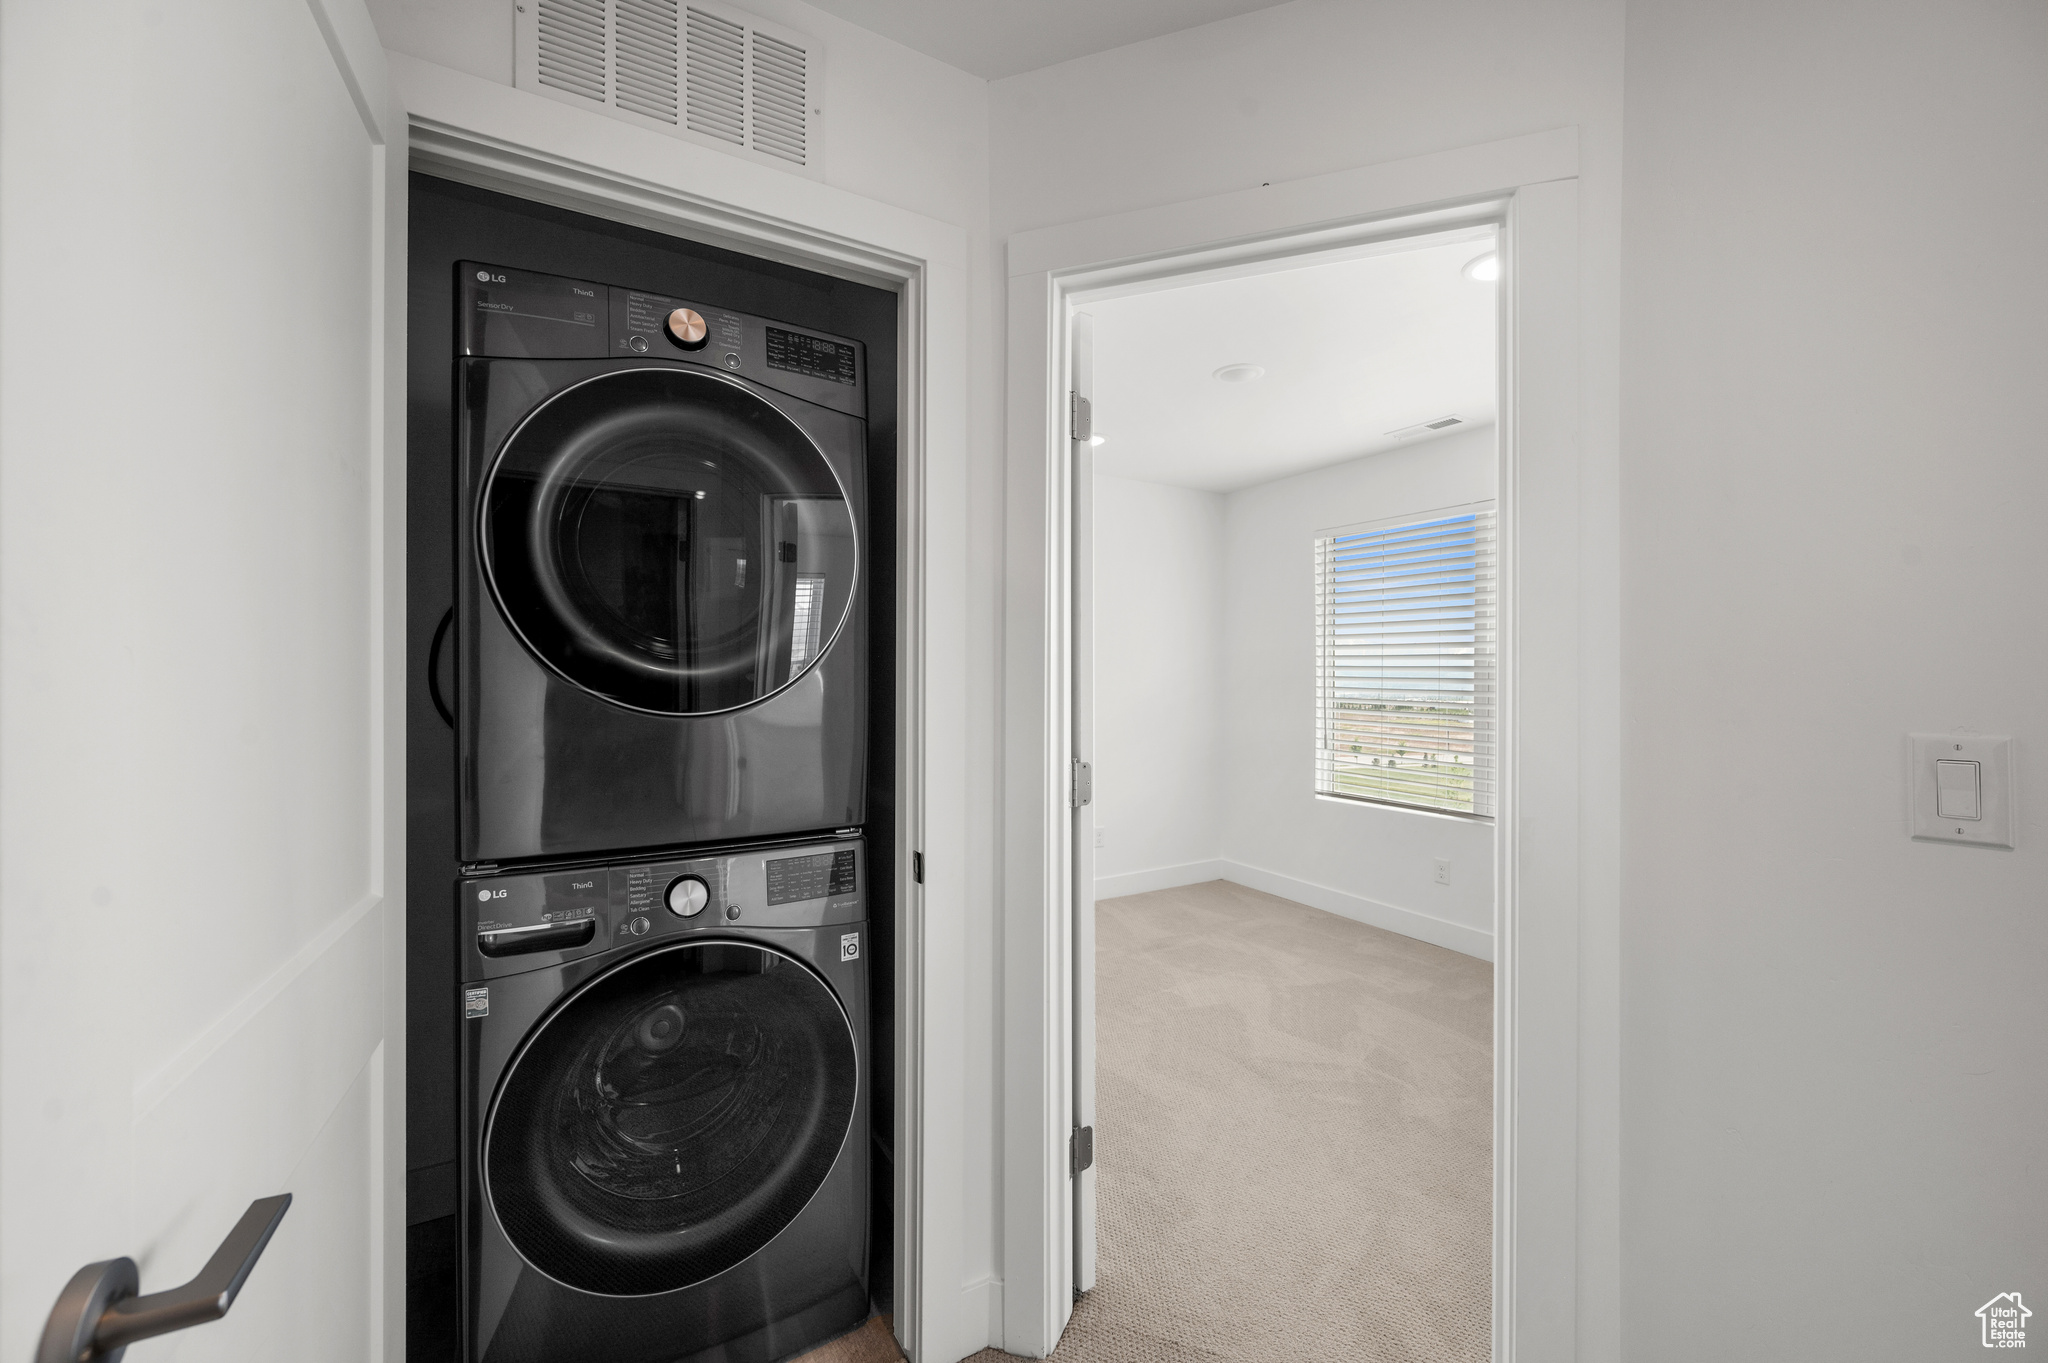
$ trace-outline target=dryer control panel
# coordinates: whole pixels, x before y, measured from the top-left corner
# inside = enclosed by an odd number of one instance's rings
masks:
[[[467,357],[648,360],[688,363],[730,374],[852,416],[865,418],[865,354],[862,342],[722,308],[706,300],[538,273],[475,261],[458,262],[458,354]]]
[[[459,901],[467,930],[464,980],[478,980],[516,973],[677,935],[856,923],[864,920],[864,842],[858,838],[709,852],[564,870],[482,876],[460,882]]]

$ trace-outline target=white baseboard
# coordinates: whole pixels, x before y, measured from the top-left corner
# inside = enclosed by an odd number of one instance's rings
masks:
[[[1494,958],[1494,939],[1491,933],[1246,864],[1227,860],[1208,864],[1221,867],[1219,874],[1202,878],[1220,878],[1380,928],[1492,962]]]
[[[985,1330],[985,1347],[1001,1348],[1003,1340],[1003,1281],[991,1275],[985,1275],[964,1286],[961,1322],[970,1332],[976,1329]],[[978,1347],[969,1352],[979,1352]]]
[[[1226,878],[1225,861],[1211,860],[1099,877],[1094,881],[1097,900],[1178,887]]]

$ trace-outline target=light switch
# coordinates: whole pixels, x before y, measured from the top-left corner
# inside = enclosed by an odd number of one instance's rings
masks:
[[[1942,819],[1981,820],[1981,765],[1978,761],[1958,760],[1938,760],[1936,764],[1936,812]]]
[[[1916,838],[2007,849],[2013,846],[2014,744],[2010,737],[1957,732],[1946,734],[1911,734],[1908,743],[1908,793],[1911,835]]]

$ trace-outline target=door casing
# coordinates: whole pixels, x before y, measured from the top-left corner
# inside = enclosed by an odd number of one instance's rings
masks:
[[[1500,518],[1503,784],[1496,823],[1494,1357],[1499,1362],[1577,1357],[1582,1300],[1612,1301],[1617,1109],[1615,982],[1606,953],[1614,906],[1585,886],[1603,883],[1620,818],[1611,745],[1581,715],[1588,697],[1615,694],[1619,644],[1611,594],[1618,540],[1607,483],[1581,453],[1576,132],[1564,130],[1024,233],[1008,241],[1008,479],[1006,487],[1004,945],[1003,1349],[1042,1358],[1057,1344],[1075,1300],[1076,1195],[1068,1164],[1077,1080],[1075,970],[1082,940],[1074,876],[1087,854],[1074,846],[1067,780],[1075,748],[1074,469],[1066,438],[1072,314],[1089,299],[1273,268],[1272,262],[1485,223],[1498,229],[1502,254]]]
[[[901,834],[893,851],[897,886],[895,1186],[895,1329],[910,1360],[954,1360],[983,1346],[987,1327],[959,1280],[966,1230],[955,1190],[965,1181],[966,1009],[966,721],[968,611],[964,575],[949,569],[965,560],[967,524],[967,242],[959,228],[708,149],[682,144],[398,53],[388,53],[394,82],[409,117],[410,169],[888,289],[900,296],[897,797]]]

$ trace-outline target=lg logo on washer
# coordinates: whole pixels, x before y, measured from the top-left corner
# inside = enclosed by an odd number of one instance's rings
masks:
[[[501,889],[494,891],[487,889],[480,889],[477,893],[478,902],[487,902],[493,899],[505,899],[509,894],[508,889]]]

